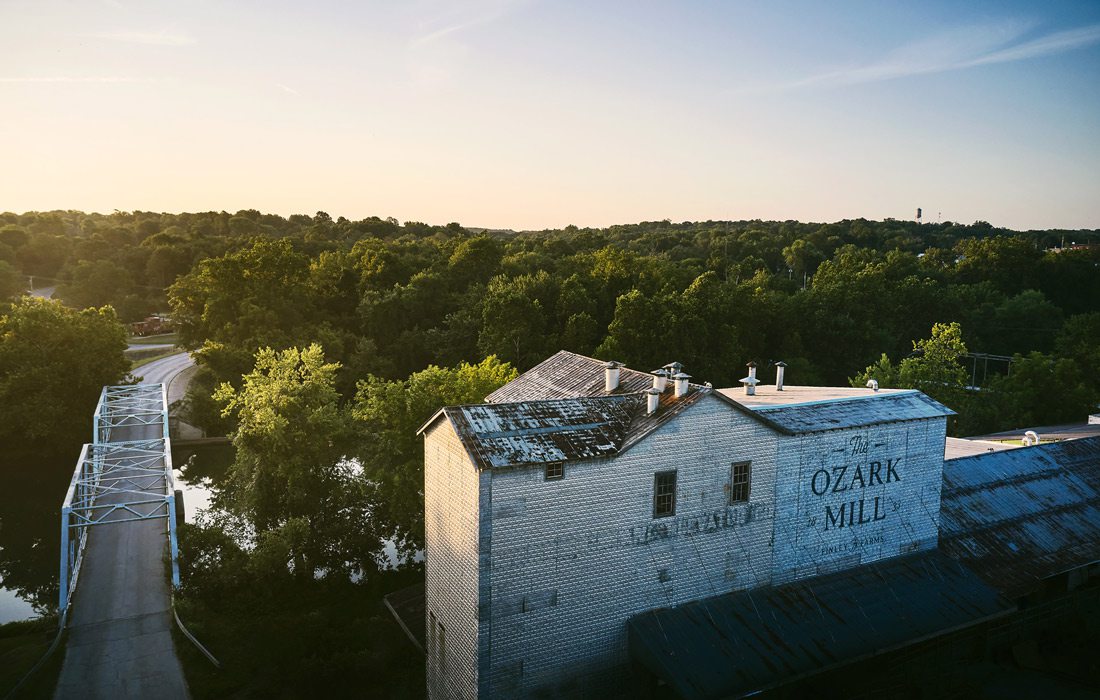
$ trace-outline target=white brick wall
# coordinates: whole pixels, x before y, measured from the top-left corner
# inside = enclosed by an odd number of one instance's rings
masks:
[[[946,419],[935,418],[781,438],[776,486],[777,508],[773,585],[912,552],[936,548]]]
[[[490,692],[493,698],[542,693],[552,696],[604,697],[630,694],[625,627],[628,617],[643,611],[767,583],[771,568],[772,511],[776,436],[769,429],[708,397],[616,459],[566,463],[563,480],[546,482],[541,467],[492,472],[492,551]],[[653,476],[656,471],[677,469],[676,516],[653,519]],[[729,506],[728,483],[732,462],[752,460],[752,486],[749,503]]]
[[[448,420],[442,419],[427,430],[425,436],[425,548],[426,645],[428,697],[432,700],[472,699],[477,697],[478,671],[478,593],[479,475]],[[441,640],[440,624],[445,632],[445,642]]]
[[[782,436],[709,396],[617,458],[565,463],[563,480],[546,482],[541,466],[477,473],[447,420],[440,420],[426,434],[426,605],[447,628],[447,669],[441,669],[428,629],[428,684],[430,698],[550,696],[613,697],[631,696],[625,629],[627,618],[649,609],[673,606],[711,595],[788,581],[936,545],[945,422],[942,418],[801,436]],[[653,473],[677,469],[676,515],[653,519]],[[731,463],[752,460],[750,503],[730,505],[728,491]],[[865,521],[824,531],[825,504],[837,509],[863,499]],[[844,466],[848,491],[823,491],[821,469],[837,475]],[[876,481],[852,492],[853,465],[858,464],[867,483],[871,461],[881,462]],[[889,459],[898,478],[887,480]],[[877,495],[880,511],[867,509]]]

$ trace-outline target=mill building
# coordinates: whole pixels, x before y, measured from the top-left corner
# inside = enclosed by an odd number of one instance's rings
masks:
[[[562,350],[485,398],[484,404],[444,407],[424,425],[425,525],[424,644],[429,698],[592,697],[739,698],[839,665],[1010,616],[1038,585],[1085,586],[1100,556],[1100,441],[986,454],[944,462],[946,424],[953,411],[916,390],[785,386],[781,362],[773,382],[762,383],[753,364],[738,388],[720,389],[694,382],[677,362],[647,373]]]

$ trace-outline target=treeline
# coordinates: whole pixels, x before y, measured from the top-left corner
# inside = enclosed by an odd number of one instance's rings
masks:
[[[646,222],[597,230],[572,227],[541,232],[479,231],[370,217],[357,222],[318,213],[285,217],[246,210],[175,215],[146,212],[0,214],[0,280],[57,281],[58,296],[74,307],[113,305],[125,321],[171,306],[186,344],[208,370],[193,403],[198,419],[214,428],[219,418],[208,393],[220,382],[239,383],[262,347],[281,349],[321,343],[328,359],[341,363],[336,385],[346,398],[366,375],[399,381],[431,364],[448,367],[494,355],[522,371],[561,348],[621,361],[643,370],[680,360],[696,380],[731,386],[743,375],[745,362],[785,360],[792,383],[841,384],[884,354],[900,362],[936,323],[958,322],[968,351],[1006,356],[1033,353],[1072,360],[1094,390],[1099,368],[1093,353],[1100,297],[1100,231],[1006,231],[980,221],[972,225],[856,220],[827,224],[789,222]],[[990,365],[985,361],[969,379],[980,384]],[[993,363],[994,374],[1006,373],[1006,362]]]

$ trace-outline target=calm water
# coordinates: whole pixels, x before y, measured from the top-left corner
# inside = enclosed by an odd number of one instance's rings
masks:
[[[59,561],[60,507],[80,450],[74,447],[72,458],[18,460],[11,463],[0,463],[0,477],[6,481],[0,492],[0,624],[34,617],[56,606]],[[232,460],[232,447],[220,447],[185,451],[173,455],[173,464],[185,468],[176,470],[177,484],[184,492],[186,519],[192,523],[198,509],[208,506],[214,479],[221,477]],[[192,453],[197,455],[189,466],[184,467]]]
[[[56,605],[59,551],[60,507],[78,455],[78,448],[73,450],[71,459],[62,457],[54,458],[30,457],[0,462],[0,477],[5,481],[0,489],[0,623],[34,617]]]
[[[63,458],[0,464],[0,476],[6,482],[0,490],[0,623],[31,618],[56,607],[59,554],[60,506],[72,475],[79,449],[75,448],[71,459]],[[198,511],[209,506],[213,494],[233,459],[233,449],[229,444],[172,450],[178,490],[183,490],[186,522],[194,522]],[[392,567],[401,563],[392,542],[385,542],[385,554]],[[417,553],[415,560],[422,561],[422,553]]]

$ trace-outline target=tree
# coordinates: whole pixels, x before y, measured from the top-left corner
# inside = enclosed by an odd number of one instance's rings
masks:
[[[94,261],[82,260],[71,270],[71,280],[59,286],[57,296],[75,308],[97,307],[111,305],[123,316],[124,320],[135,320],[134,313],[127,314],[123,309],[133,304],[127,299],[133,292],[133,278],[127,270],[112,260],[103,259]]]
[[[322,347],[314,344],[303,350],[292,348],[277,352],[267,347],[257,352],[254,370],[245,376],[240,390],[225,382],[217,388],[214,398],[223,404],[223,415],[235,417],[238,426],[231,436],[236,452],[226,488],[217,503],[246,519],[256,531],[257,552],[270,571],[290,566],[296,575],[307,579],[320,572],[374,569],[382,544],[371,528],[372,488],[359,475],[355,464],[346,458],[351,436],[348,414],[341,408],[335,383],[338,364],[325,362]]]
[[[3,260],[0,260],[0,303],[21,294],[26,288],[26,279],[15,270],[10,264]]]
[[[410,553],[423,547],[423,450],[421,437],[416,434],[417,429],[441,407],[482,402],[486,395],[515,378],[517,370],[491,356],[476,365],[463,363],[453,368],[429,367],[413,374],[406,380],[388,381],[372,376],[359,382],[353,413],[360,426],[358,434],[362,436],[358,450],[367,478],[378,484],[386,499],[375,512],[377,517],[387,520],[400,550]]]
[[[989,387],[991,424],[987,430],[1004,430],[1083,421],[1094,408],[1098,397],[1095,389],[1091,389],[1080,367],[1072,358],[1057,358],[1038,352],[1032,352],[1025,356],[1015,355],[1010,375],[994,378]]]
[[[1100,390],[1100,312],[1073,315],[1067,320],[1055,342],[1058,355],[1075,360],[1082,371],[1082,375],[1096,390]]]
[[[544,358],[550,347],[557,343],[550,338],[549,322],[556,296],[553,280],[543,271],[535,275],[524,275],[517,278],[496,277],[489,283],[482,306],[482,324],[477,346],[484,355],[495,355],[524,368],[529,368]]]
[[[77,311],[66,308],[59,302],[26,296],[17,300],[6,314],[0,316],[0,444],[14,448],[26,447],[71,449],[90,435],[92,414],[103,386],[118,384],[126,378],[131,363],[125,358],[126,332],[110,307]]]
[[[963,341],[960,324],[953,322],[948,324],[938,323],[933,325],[930,338],[913,341],[913,353],[895,366],[886,354],[882,354],[878,362],[869,366],[849,380],[852,386],[863,387],[869,379],[875,379],[882,388],[898,388],[917,389],[949,406],[960,408],[966,401],[967,373],[960,360],[968,351]]]
[[[959,361],[968,351],[962,339],[962,331],[959,323],[953,322],[948,324],[938,323],[933,325],[930,338],[913,342],[914,355],[901,360],[898,371],[899,384],[904,388],[917,388],[934,397],[951,395],[956,391],[965,388],[967,381],[966,370]]]

